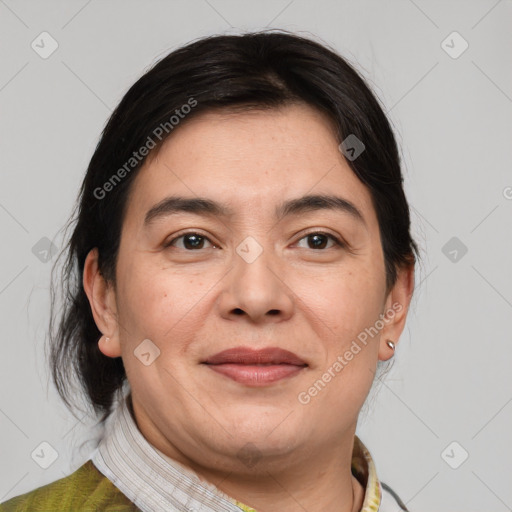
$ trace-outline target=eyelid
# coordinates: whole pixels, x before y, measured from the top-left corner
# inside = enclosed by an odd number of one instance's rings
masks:
[[[300,236],[295,243],[299,242],[308,236],[316,234],[327,236],[329,238],[339,247],[347,248],[349,243],[346,243],[344,239],[339,235],[326,230],[320,228],[316,228],[309,231],[300,235]]]
[[[175,233],[169,241],[164,242],[163,247],[165,248],[169,247],[179,239],[188,235],[198,235],[207,240],[212,246],[212,248],[218,248],[218,244],[210,239],[210,237],[203,233],[198,229],[194,230],[188,229],[187,231]],[[192,250],[188,252],[193,252]]]
[[[321,228],[313,228],[306,232],[301,234],[294,244],[296,244],[305,238],[311,235],[317,234],[325,236],[331,239],[337,247],[348,248],[348,245],[342,237],[337,234],[332,233]],[[174,234],[171,239],[163,244],[164,249],[165,248],[169,247],[179,239],[189,235],[198,235],[209,242],[213,246],[210,248],[219,248],[219,244],[211,240],[210,237],[205,234],[199,229],[194,230],[188,229],[188,230]],[[322,252],[324,250],[318,250],[318,252]]]

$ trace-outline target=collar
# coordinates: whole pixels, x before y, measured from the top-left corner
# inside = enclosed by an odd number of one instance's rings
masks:
[[[98,446],[90,458],[98,470],[106,477],[143,512],[169,511],[236,512],[256,512],[254,509],[225,494],[213,484],[200,478],[194,471],[164,454],[149,443],[139,430],[131,409],[131,395],[127,394],[120,402],[107,421],[105,432]],[[365,489],[362,512],[385,512],[380,506],[384,491],[377,477],[375,466],[370,453],[358,437],[354,435],[354,444],[352,460],[352,472]]]

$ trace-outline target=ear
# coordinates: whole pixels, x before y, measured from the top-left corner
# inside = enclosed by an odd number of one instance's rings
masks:
[[[394,350],[387,345],[386,341],[391,340],[397,345],[400,336],[404,328],[410,303],[414,288],[414,265],[400,268],[397,273],[397,279],[395,284],[389,293],[386,299],[383,314],[384,327],[382,327],[379,348],[379,360],[388,360],[393,356]]]
[[[115,291],[112,285],[106,282],[99,270],[98,263],[98,249],[94,248],[87,255],[84,266],[83,279],[83,285],[89,301],[94,319],[98,328],[104,335],[99,339],[98,346],[101,352],[106,356],[115,358],[121,356],[121,349],[119,337],[119,327],[117,319],[117,311],[115,297]]]

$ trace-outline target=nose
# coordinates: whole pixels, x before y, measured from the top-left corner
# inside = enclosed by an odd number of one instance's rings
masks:
[[[273,255],[270,249],[266,248],[254,261],[248,260],[236,253],[234,254],[232,270],[228,273],[223,281],[225,287],[220,294],[219,305],[222,317],[232,320],[242,317],[254,323],[271,322],[276,323],[288,319],[292,316],[294,308],[293,292],[286,282],[285,277],[277,257]]]

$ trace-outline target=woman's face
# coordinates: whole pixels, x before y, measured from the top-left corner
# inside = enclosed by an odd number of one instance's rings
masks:
[[[378,359],[387,359],[393,355],[385,339],[399,340],[412,290],[412,270],[401,272],[392,293],[386,295],[384,262],[377,219],[369,193],[346,163],[328,121],[313,108],[297,105],[269,111],[201,114],[178,127],[155,158],[148,160],[133,182],[122,232],[116,275],[118,287],[102,287],[93,252],[88,256],[84,281],[99,329],[112,339],[99,345],[107,356],[123,358],[139,428],[154,445],[176,459],[206,467],[257,471],[259,465],[246,462],[264,456],[273,464],[314,453],[328,453],[333,446],[352,441],[359,412],[371,386]],[[244,356],[212,359],[219,352],[240,348],[253,350],[276,348],[292,352],[298,360],[259,360],[273,364],[262,366]],[[176,197],[197,201],[187,209],[154,207]],[[327,196],[332,199],[306,202],[306,196]],[[217,208],[199,208],[200,198]]]

